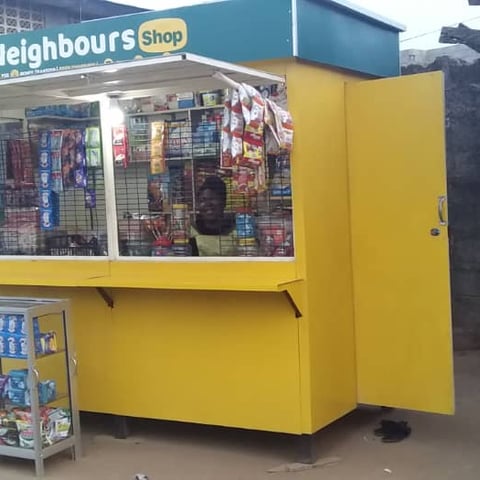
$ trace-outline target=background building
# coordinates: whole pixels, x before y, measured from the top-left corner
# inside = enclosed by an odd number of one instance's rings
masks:
[[[113,2],[96,0],[0,0],[0,34],[5,34],[52,27],[58,25],[78,22],[100,18],[123,15],[140,12],[145,10],[134,7],[117,4]]]

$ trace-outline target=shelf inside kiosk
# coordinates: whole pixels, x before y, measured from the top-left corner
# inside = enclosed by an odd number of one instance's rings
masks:
[[[182,56],[183,63],[176,64],[169,58],[92,68],[82,71],[0,82],[0,95],[6,101],[6,110],[0,113],[4,119],[0,125],[0,255],[125,258],[130,257],[294,257],[290,152],[269,150],[263,132],[254,131],[240,140],[242,161],[226,161],[225,153],[226,134],[236,115],[243,116],[241,104],[237,114],[232,103],[232,86],[222,80],[221,75],[253,86],[261,99],[267,98],[287,110],[286,90],[280,78],[241,68],[231,71],[222,63],[212,65],[204,60]],[[22,92],[25,109],[9,109],[9,98],[18,98]],[[256,153],[250,156],[244,153],[250,140]],[[248,131],[246,121],[241,132]],[[26,88],[34,89],[28,96]]]

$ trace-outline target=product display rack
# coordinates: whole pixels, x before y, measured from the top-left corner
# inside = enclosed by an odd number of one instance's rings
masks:
[[[29,400],[23,405],[17,402],[4,401],[2,405],[5,411],[26,408],[31,415],[30,420],[32,427],[32,439],[31,448],[24,445],[20,446],[0,445],[0,456],[7,456],[25,459],[34,460],[36,476],[41,477],[44,473],[44,460],[60,452],[71,449],[73,460],[81,456],[80,426],[76,395],[77,362],[73,352],[69,322],[69,300],[10,297],[0,297],[0,317],[6,321],[13,317],[24,322],[24,330],[26,341],[26,355],[11,354],[7,352],[0,356],[2,374],[7,370],[6,366],[10,361],[14,367],[18,369],[20,363],[25,363],[27,377],[26,388]],[[50,407],[68,404],[69,418],[69,427],[62,439],[56,439],[47,446],[44,437],[45,421],[42,417],[41,410],[46,407]],[[57,376],[64,375],[64,388],[46,401],[41,401],[39,393],[42,371],[49,359],[64,358],[63,372],[59,372],[58,365],[54,365],[54,371]],[[61,331],[57,331],[59,348],[54,351],[47,353],[40,353],[38,348],[39,334],[35,325],[42,325],[42,321],[53,321],[61,326]],[[14,330],[8,325],[7,329]],[[7,336],[13,334],[3,334]]]
[[[42,230],[38,233],[40,238],[38,253],[49,256],[99,256],[106,255],[106,242],[101,243],[106,231],[104,203],[105,204],[103,169],[100,161],[100,165],[86,165],[86,184],[84,188],[68,186],[57,193],[59,205],[58,222],[57,228],[46,232]],[[88,115],[78,117],[56,114],[26,116],[26,128],[34,155],[39,155],[40,146],[39,141],[42,133],[54,131],[71,132],[79,132],[84,135],[87,130],[92,127],[100,127],[100,117],[95,115]],[[87,198],[93,191],[95,196],[93,204],[87,205]],[[43,189],[39,185],[37,202],[40,207],[42,200],[41,193]],[[35,183],[40,185],[39,170],[35,172]],[[62,157],[66,146],[62,145]],[[81,243],[74,240],[82,237]],[[95,102],[89,106],[94,109]]]
[[[290,183],[290,160],[288,155],[269,155],[266,164],[267,187],[264,191],[246,195],[236,192],[232,184],[234,168],[221,164],[221,141],[225,107],[223,104],[200,106],[194,104],[188,107],[155,111],[132,111],[124,104],[126,134],[128,138],[128,164],[117,163],[115,170],[117,217],[121,224],[122,238],[119,246],[122,256],[149,256],[147,243],[152,243],[153,238],[139,240],[134,236],[140,228],[134,226],[129,235],[125,222],[129,218],[143,219],[147,225],[168,225],[173,204],[187,205],[189,219],[194,225],[198,212],[197,194],[206,176],[218,176],[225,182],[227,193],[226,215],[233,219],[238,211],[251,211],[257,218],[262,217],[262,231],[274,233],[283,230],[288,234],[291,229],[287,220],[278,216],[279,212],[292,212],[292,201]],[[164,158],[165,168],[162,174],[151,174],[150,167],[152,148],[152,127],[155,122],[165,123]],[[228,251],[235,251],[240,256],[261,256],[265,250],[271,255],[274,250],[261,246],[258,238],[253,238],[246,242],[236,237],[221,244]],[[163,207],[146,205],[143,192],[151,186],[162,191]],[[287,170],[276,167],[287,164],[288,175],[282,174]],[[243,244],[248,244],[251,248],[242,249]],[[149,184],[145,186],[147,176]]]

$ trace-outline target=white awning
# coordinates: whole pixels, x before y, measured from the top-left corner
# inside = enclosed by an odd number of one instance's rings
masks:
[[[162,93],[179,93],[193,91],[219,89],[229,87],[224,81],[214,76],[218,72],[237,82],[244,82],[254,85],[260,85],[284,83],[285,78],[254,69],[191,54],[180,54],[160,57],[75,69],[22,77],[0,80],[0,110],[18,109],[43,105],[97,100],[103,96],[114,94],[126,98],[149,96]]]

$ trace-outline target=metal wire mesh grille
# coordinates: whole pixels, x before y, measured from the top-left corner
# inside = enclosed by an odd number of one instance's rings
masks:
[[[30,122],[28,130],[24,131],[17,125],[0,131],[0,217],[2,221],[0,228],[0,255],[90,256],[107,255],[107,249],[104,180],[102,163],[96,166],[78,165],[78,160],[84,161],[86,127],[93,123],[88,119],[72,122],[60,119],[35,119]],[[42,145],[43,138],[53,132],[59,137],[57,148],[49,147],[49,162],[58,162],[57,167],[62,174],[56,181],[53,173],[45,173],[43,162],[45,149]],[[81,168],[85,178],[79,184],[74,176]]]
[[[223,110],[220,106],[179,111],[131,114],[127,116],[126,125],[113,133],[117,213],[120,255],[128,256],[293,256],[293,246],[290,171],[289,155],[269,157],[266,163],[267,188],[264,192],[244,194],[237,191],[232,168],[220,168],[220,142]],[[200,200],[203,182],[214,177],[221,179],[226,191],[222,221],[217,232],[209,231],[203,225]],[[164,136],[162,156],[164,164],[158,163],[158,143],[155,139],[156,132],[161,130]]]

